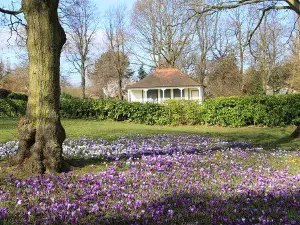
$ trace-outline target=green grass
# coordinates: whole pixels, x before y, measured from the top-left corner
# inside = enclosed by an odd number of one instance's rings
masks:
[[[300,139],[293,139],[288,136],[293,132],[294,127],[276,128],[252,127],[235,128],[211,126],[180,126],[176,127],[168,126],[151,126],[136,124],[125,122],[100,121],[86,120],[62,120],[63,126],[65,127],[67,135],[74,138],[85,137],[101,137],[108,140],[112,140],[122,135],[133,134],[141,134],[145,135],[152,134],[169,134],[180,135],[194,134],[231,140],[252,142],[257,145],[261,145],[268,149],[274,148],[276,147],[300,149]],[[17,139],[17,118],[0,118],[0,142],[5,142],[11,140]]]

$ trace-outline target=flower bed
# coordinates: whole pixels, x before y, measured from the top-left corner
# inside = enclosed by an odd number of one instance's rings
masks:
[[[300,160],[300,152],[290,152],[284,151],[268,152],[254,148],[249,144],[227,142],[195,136],[154,135],[146,138],[141,136],[130,137],[122,137],[111,143],[102,140],[82,139],[77,141],[69,139],[65,142],[64,152],[65,156],[74,157],[96,157],[103,156],[118,159],[126,154],[126,160],[115,160],[106,171],[97,173],[89,173],[81,176],[71,173],[59,175],[48,175],[28,178],[23,180],[17,179],[12,176],[7,178],[6,183],[0,187],[0,220],[4,221],[9,224],[70,224],[74,223],[83,224],[300,224],[300,171],[296,165]],[[6,144],[6,150],[15,149],[15,145],[10,142],[9,148]],[[141,158],[134,158],[137,154]],[[89,155],[88,151],[94,152]]]
[[[184,136],[164,135],[152,135],[145,137],[141,135],[135,135],[133,136],[123,136],[112,142],[101,139],[83,138],[76,140],[69,138],[66,139],[63,145],[63,153],[65,158],[95,158],[114,159],[112,160],[123,158],[123,159],[141,157],[141,155],[159,155],[179,153],[201,153],[224,149],[230,148],[243,149],[254,149],[251,143],[232,142],[209,138],[207,138],[197,135]],[[0,157],[5,158],[16,153],[18,148],[18,141],[11,141],[4,144],[0,145]]]

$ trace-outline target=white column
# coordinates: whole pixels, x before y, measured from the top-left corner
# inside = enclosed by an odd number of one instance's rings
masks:
[[[157,102],[158,103],[160,103],[161,100],[160,89],[157,89],[158,96],[157,94],[158,97]]]
[[[181,95],[181,99],[183,99],[183,92],[184,88],[179,88],[180,90]]]
[[[148,96],[147,95],[148,89],[144,89],[145,95],[144,102],[148,102]]]
[[[162,91],[162,102],[166,101],[165,100],[165,90],[167,89],[161,89]]]
[[[171,99],[174,99],[174,93],[172,88],[170,92],[171,92]]]
[[[131,92],[132,91],[128,90],[128,100],[127,98],[128,102],[131,102]]]
[[[199,92],[199,99],[200,105],[204,100],[204,87],[200,87],[198,88]]]

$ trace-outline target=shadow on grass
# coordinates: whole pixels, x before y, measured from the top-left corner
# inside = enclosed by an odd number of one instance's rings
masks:
[[[299,139],[297,138],[295,138],[291,136],[285,136],[285,137],[278,139],[274,144],[277,146],[282,145],[293,142],[294,141],[299,141]]]
[[[144,215],[139,218],[122,218],[122,216],[114,218],[110,218],[104,223],[110,222],[113,224],[300,224],[300,215],[298,211],[300,202],[300,192],[295,192],[291,193],[287,191],[279,196],[273,193],[265,194],[266,193],[256,194],[251,190],[249,193],[237,195],[233,197],[223,198],[204,193],[200,195],[196,193],[176,193],[170,196],[164,196],[156,201],[151,202],[143,205],[145,210]]]
[[[131,199],[132,205],[130,202],[119,204],[115,203],[114,209],[107,208],[102,211],[98,211],[90,213],[86,212],[73,223],[83,224],[154,224],[213,224],[300,224],[300,216],[299,212],[300,198],[300,191],[295,191],[281,190],[280,194],[272,193],[264,193],[258,194],[253,191],[243,194],[237,194],[231,197],[218,197],[206,192],[199,194],[198,191],[194,193],[182,192],[163,196],[154,201],[136,201],[140,199]],[[35,224],[43,224],[46,217],[54,219],[50,224],[70,224],[70,222],[60,218],[57,211],[53,213],[50,209],[42,216],[31,214],[31,221],[38,222]],[[13,216],[9,216],[3,221],[0,224],[15,224],[13,223],[7,223],[4,221],[13,221],[19,223]],[[89,202],[92,204],[93,200]]]
[[[18,118],[4,117],[0,117],[0,129],[17,129],[18,122]]]
[[[102,159],[86,159],[82,158],[80,159],[67,159],[65,160],[70,167],[79,168],[83,168],[90,165],[101,165],[109,161]]]
[[[273,150],[277,148],[284,148],[290,150],[300,150],[300,140],[296,138],[291,137],[289,133],[285,130],[283,130],[281,135],[276,134],[272,134],[270,128],[270,133],[260,132],[259,131],[251,133],[244,134],[243,132],[232,132],[228,133],[224,132],[202,132],[176,131],[168,132],[169,134],[178,135],[200,135],[205,137],[214,138],[231,141],[252,143],[255,147],[262,147],[266,150]],[[158,132],[162,134],[165,132]]]

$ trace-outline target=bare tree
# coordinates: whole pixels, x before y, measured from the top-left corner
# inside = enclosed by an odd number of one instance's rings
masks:
[[[98,22],[96,5],[90,0],[63,0],[60,5],[61,13],[61,20],[67,34],[66,55],[69,62],[71,62],[75,71],[81,74],[81,97],[85,99],[86,91],[86,83],[87,71],[89,60],[90,48],[93,42],[93,38],[95,37]]]
[[[212,49],[212,53],[215,59],[219,59],[223,58],[227,56],[233,52],[233,44],[231,43],[230,32],[230,31],[227,26],[223,25],[225,26],[218,26],[218,28],[216,31],[215,43],[214,44]],[[226,23],[226,20],[224,20],[220,23]]]
[[[299,0],[218,0],[207,3],[203,3],[202,1],[196,1],[190,0],[192,1],[185,1],[185,4],[187,4],[192,7],[191,9],[193,10],[195,14],[193,16],[200,13],[200,14],[207,13],[212,13],[223,10],[229,10],[244,6],[255,4],[264,4],[264,7],[261,8],[262,12],[262,16],[260,19],[265,15],[265,13],[271,10],[275,10],[288,9],[295,11],[298,14],[300,14],[300,4]],[[199,6],[201,6],[201,11],[197,10]],[[281,3],[285,2],[286,4],[285,5],[281,4]]]
[[[196,35],[198,43],[197,53],[198,53],[195,61],[197,62],[195,68],[195,72],[197,76],[199,82],[203,84],[206,76],[207,76],[207,63],[209,59],[209,55],[212,54],[213,47],[215,46],[217,39],[219,16],[217,13],[216,15],[202,14],[196,21]],[[205,3],[208,2],[205,0],[201,0]]]
[[[283,47],[285,43],[282,43],[283,35],[283,28],[281,24],[276,20],[276,12],[273,12],[272,18],[264,17],[261,25],[258,29],[256,33],[251,40],[252,52],[255,58],[255,63],[261,72],[263,84],[263,88],[266,94],[269,86],[270,77],[274,71],[278,71],[279,65],[281,62],[282,57],[285,50]],[[273,76],[273,83],[274,83]]]
[[[5,75],[5,71],[4,64],[2,59],[1,57],[0,64],[0,82]]]
[[[250,37],[251,29],[253,28],[255,19],[253,21],[251,14],[253,14],[253,7],[247,6],[242,8],[240,7],[235,9],[229,14],[231,21],[230,25],[233,32],[233,36],[235,41],[235,47],[239,61],[239,69],[242,79],[242,85],[241,87],[243,91],[243,89],[245,78],[244,73],[246,61],[246,55],[248,47],[247,43]]]
[[[121,77],[122,81],[122,84],[133,75],[128,71],[129,61],[128,57],[119,53],[114,52],[110,51],[111,52],[106,52],[102,54],[98,60],[97,59],[94,66],[94,70],[89,73],[89,80],[91,81],[93,94],[98,97],[113,97],[117,92],[119,96],[119,85],[114,85],[119,83],[119,72],[114,60],[119,57],[119,60],[122,61],[123,68],[119,69],[124,72]],[[117,91],[115,92],[115,88],[111,88],[114,90],[108,91],[108,89],[113,86],[117,86]],[[121,85],[121,91],[123,92],[125,88],[125,85]],[[106,94],[109,92],[109,95]],[[119,56],[115,55],[118,54]]]
[[[105,31],[107,42],[107,46],[108,52],[112,52],[111,53],[110,61],[111,60],[117,73],[118,81],[118,95],[119,99],[123,100],[122,87],[122,81],[125,75],[128,64],[128,52],[127,45],[129,37],[128,31],[125,29],[129,29],[126,23],[127,8],[123,5],[118,5],[120,6],[112,7],[106,11],[105,18]]]
[[[252,65],[246,70],[245,70],[243,86],[243,93],[253,95],[264,94],[262,78],[261,74],[254,65]]]
[[[290,76],[288,81],[288,85],[289,89],[288,92],[291,93],[294,91],[300,91],[300,23],[298,18],[297,20],[297,29],[294,35],[292,36],[291,41],[291,52],[292,52],[291,56],[289,60],[290,64]]]
[[[62,148],[62,144],[65,138],[65,131],[61,124],[59,111],[60,81],[59,71],[60,67],[60,56],[62,48],[66,40],[65,33],[59,22],[57,11],[59,0],[22,0],[22,5],[21,9],[17,11],[13,11],[0,8],[0,12],[14,16],[23,13],[27,24],[27,47],[29,54],[30,63],[29,68],[29,96],[26,113],[19,123],[19,144],[18,153],[12,162],[18,165],[23,165],[25,170],[30,173],[44,173],[46,170],[51,171],[61,171],[63,165]]]
[[[211,14],[223,10],[228,10],[247,5],[254,4],[259,4],[263,7],[260,8],[261,13],[259,17],[258,23],[252,31],[250,35],[249,42],[251,38],[260,26],[264,18],[269,11],[274,10],[278,10],[287,9],[295,11],[300,16],[300,4],[299,0],[284,0],[286,1],[278,0],[218,0],[207,4],[203,4],[203,2],[188,1],[184,1],[184,5],[190,5],[190,10],[194,12],[190,19],[198,15],[201,15],[205,13],[209,13]],[[300,124],[292,134],[293,138],[294,137],[300,138]],[[198,10],[200,4],[202,10]],[[284,2],[285,4],[280,4]]]
[[[287,87],[287,85],[288,81],[291,75],[290,67],[290,63],[282,63],[278,64],[273,68],[272,69],[268,84],[270,89],[270,92],[273,94],[279,94],[282,89]]]
[[[235,57],[232,53],[227,55],[216,59],[211,63],[209,70],[209,78],[207,90],[209,95],[213,97],[224,96],[235,96],[241,94],[241,79],[239,71]]]
[[[10,90],[14,92],[19,92],[28,93],[29,82],[28,78],[29,70],[29,65],[27,64],[22,64],[11,70],[10,74],[6,75],[1,81],[0,79],[0,85],[3,88]]]
[[[148,60],[148,65],[155,67],[175,67],[179,58],[184,55],[188,54],[191,50],[195,33],[195,23],[191,21],[187,21],[189,17],[189,13],[186,13],[186,8],[180,4],[180,0],[137,0],[135,3],[132,15],[132,22],[133,26],[136,31],[135,36],[135,41],[136,47],[138,47],[143,54],[136,54],[137,57],[145,62]]]

